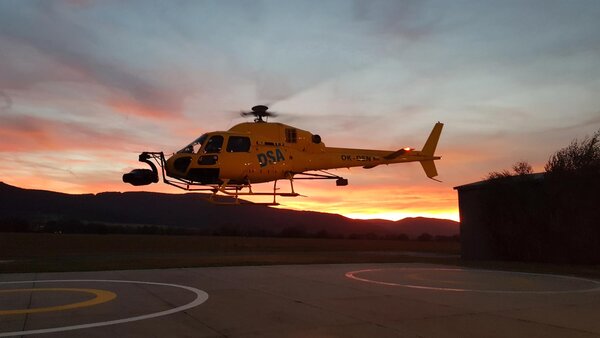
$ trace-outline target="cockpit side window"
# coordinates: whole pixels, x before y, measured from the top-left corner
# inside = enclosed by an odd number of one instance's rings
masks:
[[[207,138],[207,134],[203,134],[198,138],[184,148],[178,151],[178,153],[198,153],[200,150],[204,142]]]
[[[221,151],[224,139],[223,136],[219,135],[213,135],[208,141],[205,146],[204,151],[206,153],[218,153]]]
[[[227,148],[227,152],[249,152],[251,144],[250,139],[249,137],[235,136],[230,136],[228,140]]]

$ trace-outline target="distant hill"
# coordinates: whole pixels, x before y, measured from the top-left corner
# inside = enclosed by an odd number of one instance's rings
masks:
[[[40,190],[23,189],[0,182],[0,229],[13,219],[40,223],[56,220],[74,220],[107,224],[121,224],[163,226],[195,229],[207,234],[228,231],[234,234],[244,234],[263,233],[295,236],[299,235],[323,233],[345,236],[374,234],[378,236],[392,236],[402,234],[415,238],[423,233],[434,235],[451,236],[459,233],[459,223],[450,220],[426,218],[406,218],[395,222],[386,220],[357,220],[334,214],[273,208],[259,205],[247,206],[215,205],[205,199],[207,195],[194,193],[186,194],[173,194],[142,192],[109,192],[94,194],[69,194]]]

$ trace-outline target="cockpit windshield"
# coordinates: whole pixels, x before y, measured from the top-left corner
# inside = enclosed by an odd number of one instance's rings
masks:
[[[184,148],[178,151],[178,153],[198,153],[198,152],[201,148],[203,144],[206,140],[207,138],[207,134],[203,134]]]

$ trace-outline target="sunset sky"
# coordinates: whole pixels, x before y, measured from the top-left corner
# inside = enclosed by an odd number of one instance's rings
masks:
[[[0,0],[0,181],[22,187],[77,193],[142,190],[179,193],[178,189],[162,184],[136,188],[121,182],[122,173],[141,166],[136,157],[143,150],[174,152],[204,132],[225,130],[245,120],[234,112],[264,103],[283,115],[277,120],[321,135],[324,143],[329,146],[396,150],[408,146],[420,149],[436,121],[446,123],[437,151],[440,183],[427,179],[418,163],[334,171],[350,180],[347,187],[337,187],[330,181],[297,182],[296,190],[307,197],[281,198],[282,207],[338,213],[351,217],[399,219],[410,215],[458,219],[457,193],[451,187],[482,179],[490,171],[508,169],[515,161],[526,160],[539,172],[553,152],[600,129],[600,1],[398,1],[98,1],[88,0],[50,1]]]

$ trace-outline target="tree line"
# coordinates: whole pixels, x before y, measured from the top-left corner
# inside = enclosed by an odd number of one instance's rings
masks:
[[[423,233],[412,240],[407,234],[380,234],[372,232],[343,234],[330,232],[326,230],[310,231],[306,228],[301,226],[294,226],[286,227],[280,230],[272,230],[250,226],[228,225],[223,225],[210,229],[201,229],[169,226],[147,225],[129,225],[109,224],[98,222],[92,222],[72,219],[33,220],[16,217],[0,217],[0,232],[52,233],[57,234],[136,234],[159,235],[188,235],[211,236],[232,236],[265,237],[308,238],[341,239],[363,239],[407,241],[411,240],[424,241],[459,241],[459,235],[449,236],[432,235],[428,233]]]
[[[599,263],[600,257],[600,129],[591,137],[587,137],[582,140],[575,139],[567,146],[552,154],[544,167],[545,171],[542,175],[531,175],[533,171],[531,165],[524,161],[517,162],[512,168],[512,172],[508,170],[496,171],[488,174],[489,189],[482,190],[482,205],[484,218],[480,225],[488,232],[492,249],[501,259],[558,262]]]

